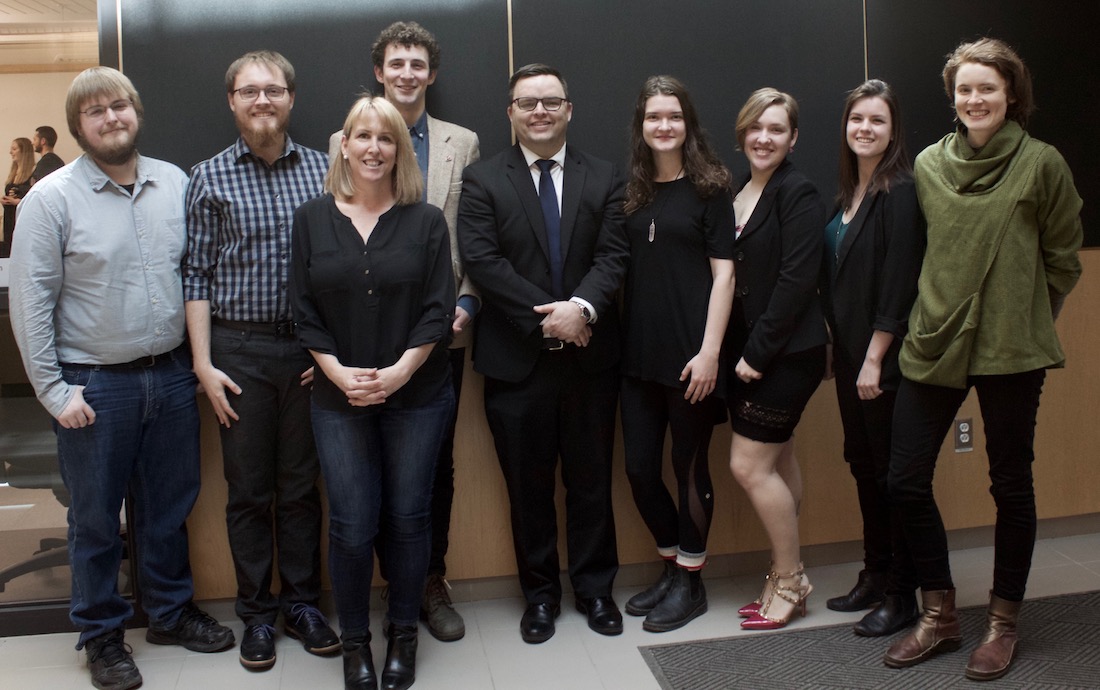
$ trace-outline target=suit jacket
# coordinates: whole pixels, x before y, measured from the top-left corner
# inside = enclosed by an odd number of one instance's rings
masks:
[[[739,301],[744,321],[736,324],[731,317],[731,332],[748,333],[742,355],[753,369],[764,372],[776,356],[798,352],[826,343],[827,335],[817,289],[824,244],[823,231],[825,216],[824,207],[815,186],[786,159],[772,175],[744,229],[734,245],[736,280],[735,299]],[[747,176],[735,190],[748,181]]]
[[[466,275],[457,244],[457,216],[462,183],[462,173],[466,166],[480,159],[478,134],[461,126],[433,118],[429,113],[427,117],[429,152],[427,186],[425,199],[427,203],[441,209],[444,213],[450,237],[452,261],[457,297],[470,296],[479,297],[475,287]],[[471,343],[472,325],[468,327],[450,343],[452,348],[465,347]],[[342,131],[337,131],[330,136],[329,150],[330,162],[339,154]]]
[[[537,305],[553,302],[548,245],[538,193],[521,150],[517,144],[490,159],[470,166],[465,170],[458,219],[459,248],[468,273],[482,296],[483,304],[476,329],[473,356],[475,369],[486,376],[512,382],[522,381],[534,367],[544,343],[540,322],[544,317],[532,310]],[[563,287],[567,295],[587,299],[598,315],[588,347],[577,348],[577,361],[584,370],[594,372],[616,366],[620,350],[619,316],[615,298],[626,272],[629,250],[623,226],[624,181],[611,163],[589,156],[567,145],[563,175],[561,234],[563,265]]]
[[[885,390],[896,390],[901,378],[898,356],[902,340],[907,332],[909,315],[917,294],[917,284],[924,253],[926,230],[912,178],[894,182],[889,192],[878,192],[863,201],[851,221],[834,257],[825,252],[821,275],[821,290],[826,317],[831,327],[835,356],[843,356],[856,371],[862,366],[873,332],[879,330],[892,333],[895,338],[882,362],[880,385]],[[835,263],[835,270],[830,271],[830,264]]]

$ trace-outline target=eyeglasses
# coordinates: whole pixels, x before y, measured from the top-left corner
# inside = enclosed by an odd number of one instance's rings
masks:
[[[277,86],[271,85],[261,89],[253,86],[248,86],[233,90],[231,93],[235,93],[239,95],[242,100],[248,102],[256,100],[262,92],[270,102],[282,101],[286,96],[288,92],[288,88],[284,86]]]
[[[121,99],[113,102],[106,106],[102,105],[95,105],[79,112],[92,120],[98,120],[104,118],[108,109],[112,110],[117,115],[121,115],[133,106],[131,99]]]
[[[533,111],[540,102],[546,111],[556,111],[560,109],[564,103],[568,102],[570,99],[559,97],[548,97],[544,98],[526,97],[521,97],[513,100],[512,103],[522,111]]]

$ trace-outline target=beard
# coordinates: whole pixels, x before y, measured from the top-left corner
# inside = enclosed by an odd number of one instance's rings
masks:
[[[289,111],[270,119],[254,120],[246,115],[242,117],[238,116],[237,121],[238,128],[246,143],[254,150],[272,147],[283,143],[288,129],[289,121]]]
[[[92,145],[81,133],[78,137],[78,142],[82,149],[98,162],[108,165],[121,165],[131,160],[136,154],[136,147],[140,124],[131,137],[121,142],[111,145]]]

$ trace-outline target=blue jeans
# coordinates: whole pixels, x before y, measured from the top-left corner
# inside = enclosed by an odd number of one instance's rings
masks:
[[[68,513],[68,534],[72,581],[71,620],[81,631],[77,648],[82,648],[86,641],[120,627],[134,613],[130,604],[119,595],[117,584],[123,549],[119,515],[129,488],[135,520],[127,527],[133,537],[143,607],[155,628],[173,628],[184,605],[192,599],[193,587],[185,522],[197,498],[200,484],[199,422],[195,396],[196,382],[186,350],[177,350],[175,356],[148,368],[116,369],[82,365],[63,365],[61,374],[67,383],[85,386],[83,396],[96,414],[95,423],[81,429],[66,429],[55,423],[60,471],[72,498]]]
[[[373,576],[375,541],[381,526],[385,531],[378,543],[378,556],[389,582],[389,620],[397,625],[416,625],[431,550],[431,497],[437,454],[455,403],[452,386],[446,385],[434,402],[416,408],[381,408],[365,411],[328,410],[312,404],[312,419],[320,463],[329,501],[329,568],[342,632],[345,639],[365,636],[369,628],[370,587]]]
[[[274,624],[280,608],[287,612],[296,602],[317,606],[321,588],[320,563],[321,504],[317,481],[319,471],[310,418],[310,388],[301,386],[300,375],[313,364],[311,357],[302,349],[296,337],[237,330],[214,324],[211,333],[211,362],[235,381],[242,389],[240,397],[227,392],[240,419],[227,428],[220,425],[224,471],[228,486],[226,521],[237,581],[236,614],[246,624]],[[278,552],[279,593],[277,599],[271,591],[276,548]]]

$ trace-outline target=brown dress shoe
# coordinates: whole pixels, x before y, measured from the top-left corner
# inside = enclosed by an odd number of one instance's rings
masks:
[[[987,628],[981,643],[971,654],[965,673],[967,678],[982,681],[1000,678],[1009,670],[1017,650],[1017,622],[1021,602],[1012,602],[1001,598],[991,592],[987,615]]]
[[[955,603],[955,589],[922,592],[922,602],[924,611],[915,628],[910,634],[893,644],[883,657],[885,665],[894,668],[903,668],[918,664],[938,653],[958,650],[961,643],[961,633]]]

